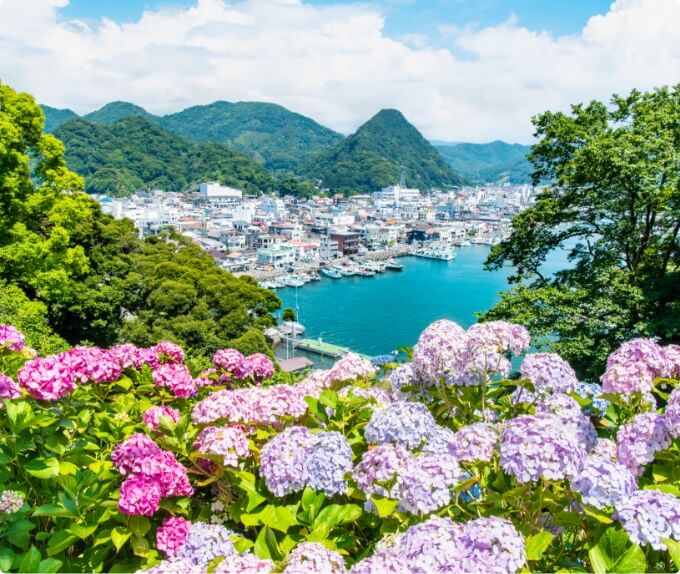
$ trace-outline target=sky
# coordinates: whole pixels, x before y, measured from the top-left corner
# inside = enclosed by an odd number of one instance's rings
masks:
[[[570,104],[594,99],[607,100],[613,94],[680,82],[680,36],[675,29],[680,19],[680,0],[378,0],[362,2],[333,0],[0,0],[0,79],[16,89],[32,93],[39,102],[85,114],[112,100],[132,101],[159,115],[218,100],[275,102],[343,133],[350,133],[382,108],[397,108],[431,140],[486,142],[497,139],[528,144],[532,141],[531,116],[546,110],[568,110]]]

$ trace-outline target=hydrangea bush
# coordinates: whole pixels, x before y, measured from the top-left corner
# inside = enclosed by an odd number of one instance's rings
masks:
[[[167,340],[145,350],[126,344],[107,349],[81,347],[43,358],[25,346],[23,335],[11,326],[0,326],[0,570],[28,572],[123,572],[308,573],[588,571],[601,572],[673,571],[680,569],[680,351],[648,339],[631,340],[611,355],[601,381],[579,381],[571,367],[554,353],[530,353],[530,335],[523,327],[502,322],[481,323],[466,330],[450,321],[438,321],[426,329],[413,350],[411,362],[396,364],[392,357],[374,361],[349,353],[330,369],[310,371],[297,378],[277,373],[271,360],[260,353],[246,357],[232,348],[216,351],[211,369],[186,359],[181,348]],[[513,355],[520,369],[512,373]]]

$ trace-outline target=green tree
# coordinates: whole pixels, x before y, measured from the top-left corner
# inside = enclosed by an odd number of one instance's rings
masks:
[[[291,308],[286,308],[283,310],[282,317],[283,321],[295,321],[297,320],[296,311]]]
[[[606,355],[624,340],[634,336],[657,336],[665,340],[676,340],[680,334],[680,276],[678,268],[680,254],[680,85],[670,88],[665,87],[646,93],[634,91],[627,97],[614,96],[609,107],[601,102],[572,106],[571,114],[546,112],[533,119],[538,140],[530,155],[534,179],[553,182],[539,194],[536,204],[513,219],[511,236],[492,250],[486,266],[493,270],[509,262],[516,270],[510,281],[516,284],[483,319],[504,318],[523,322],[542,343],[554,347],[583,374],[593,376],[600,372]],[[568,248],[571,267],[548,278],[540,269],[551,250]]]

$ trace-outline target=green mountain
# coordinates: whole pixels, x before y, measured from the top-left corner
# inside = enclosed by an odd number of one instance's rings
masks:
[[[400,166],[404,166],[406,184],[424,190],[462,184],[463,178],[451,168],[437,151],[399,111],[391,109],[381,111],[363,125],[354,133],[330,149],[309,160],[305,167],[306,176],[321,181],[322,186],[333,191],[347,194],[372,192],[399,182]]]
[[[274,188],[274,180],[264,167],[251,159],[233,151],[223,144],[214,143],[198,144],[166,131],[151,121],[139,115],[134,115],[117,121],[107,126],[89,122],[79,118],[69,120],[55,131],[54,135],[64,142],[67,162],[70,168],[86,178],[87,192],[123,196],[144,188],[159,188],[169,190],[185,190],[202,181],[215,180],[253,193]]]
[[[184,137],[200,142],[210,141],[228,143],[235,149],[255,158],[271,170],[295,171],[304,157],[330,147],[342,139],[341,135],[317,123],[309,118],[290,111],[280,105],[258,102],[241,102],[233,103],[220,101],[207,105],[190,107],[180,112],[162,117],[159,124],[165,128]]]
[[[469,180],[477,182],[490,183],[503,183],[507,182],[517,184],[530,183],[532,168],[526,157],[531,150],[530,146],[518,144],[510,144],[500,141],[484,144],[465,143],[444,145],[436,145],[437,149],[453,168]]]
[[[52,132],[71,118],[78,117],[76,113],[69,109],[59,109],[44,105],[42,105],[42,110],[45,118],[44,131],[48,133]]]
[[[151,114],[141,107],[132,103],[120,101],[116,101],[107,104],[97,110],[83,116],[84,120],[95,123],[105,125],[110,125],[120,120],[133,116],[140,116],[152,121],[158,121],[158,117]]]

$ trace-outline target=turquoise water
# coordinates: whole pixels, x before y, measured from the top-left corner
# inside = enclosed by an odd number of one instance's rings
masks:
[[[494,272],[483,271],[483,265],[490,248],[482,244],[458,248],[456,258],[450,262],[411,257],[400,258],[404,271],[390,271],[371,277],[346,277],[339,279],[323,278],[298,289],[290,288],[276,290],[283,303],[282,307],[298,308],[299,320],[306,328],[306,337],[315,338],[322,337],[324,341],[348,347],[355,351],[372,356],[387,353],[401,346],[412,346],[424,328],[437,319],[448,318],[466,327],[475,321],[474,312],[488,310],[498,299],[500,292],[508,288],[506,279],[511,272],[510,267]],[[565,258],[563,252],[558,252],[546,263],[545,270],[551,273],[565,266]]]

